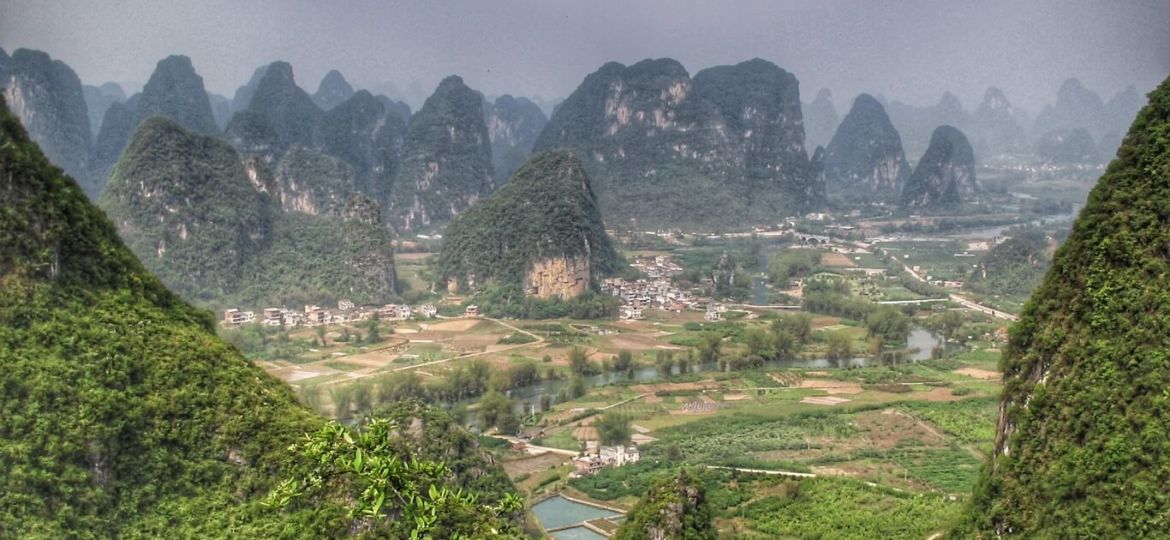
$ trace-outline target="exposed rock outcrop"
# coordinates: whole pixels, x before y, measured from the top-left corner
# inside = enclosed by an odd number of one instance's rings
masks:
[[[535,261],[525,278],[524,284],[525,294],[544,299],[555,297],[566,300],[580,296],[589,290],[591,276],[589,259],[585,257],[558,257],[549,259]]]

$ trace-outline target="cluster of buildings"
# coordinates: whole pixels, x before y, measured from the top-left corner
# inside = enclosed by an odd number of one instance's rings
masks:
[[[699,289],[688,291],[678,287],[671,281],[671,277],[684,271],[682,266],[667,256],[637,258],[631,265],[648,277],[643,279],[629,280],[622,278],[606,278],[601,285],[602,293],[620,298],[619,318],[625,320],[639,320],[644,317],[643,309],[654,308],[679,312],[686,310],[705,310],[705,318],[709,321],[720,321],[727,307],[701,296]]]
[[[652,307],[677,311],[689,308],[695,301],[691,294],[675,286],[668,278],[650,279],[626,280],[622,278],[606,278],[602,284],[602,292],[620,298],[621,302],[620,314],[623,319],[641,319],[641,309]]]
[[[650,257],[637,257],[629,265],[644,274],[650,279],[656,280],[670,277],[682,273],[685,269],[670,257],[662,255]]]
[[[640,457],[639,448],[635,445],[628,446],[601,446],[596,454],[588,454],[572,458],[576,470],[569,476],[578,477],[597,474],[603,467],[619,467],[639,461]]]
[[[255,312],[236,309],[226,309],[222,321],[223,326],[233,327],[256,322],[266,325],[291,327],[300,326],[312,326],[344,323],[369,320],[375,316],[383,320],[405,320],[413,317],[424,318],[434,318],[437,314],[437,308],[431,304],[425,304],[415,307],[404,304],[388,304],[381,306],[357,306],[351,301],[343,300],[338,302],[338,309],[328,309],[315,305],[305,305],[301,310],[271,307],[263,309],[258,318]]]

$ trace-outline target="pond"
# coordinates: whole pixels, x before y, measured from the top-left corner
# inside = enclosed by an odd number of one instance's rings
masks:
[[[558,495],[536,504],[532,509],[534,515],[545,529],[554,529],[577,524],[592,520],[618,515],[620,513],[589,505],[575,502]],[[588,536],[570,536],[564,538],[596,538]]]

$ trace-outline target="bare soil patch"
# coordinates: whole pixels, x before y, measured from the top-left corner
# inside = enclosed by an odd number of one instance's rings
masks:
[[[860,384],[851,382],[822,379],[807,379],[800,381],[799,388],[820,389],[831,395],[838,394],[857,394],[863,392]]]
[[[828,396],[810,396],[802,399],[799,403],[833,406],[851,401],[851,399]]]
[[[927,427],[913,417],[892,409],[887,409],[880,412],[870,412],[859,415],[853,420],[856,426],[865,431],[873,447],[884,449],[894,448],[900,441],[907,439],[917,440],[926,445],[931,446],[942,444],[946,441],[938,432]]]
[[[821,265],[829,267],[856,267],[856,263],[847,256],[847,255],[839,253],[823,253],[821,257]]]
[[[983,380],[998,380],[1002,377],[1001,373],[993,371],[974,368],[964,368],[953,371],[956,373]]]
[[[469,330],[481,321],[478,319],[461,319],[457,320],[450,320],[432,324],[427,327],[427,330],[447,332],[464,332]]]

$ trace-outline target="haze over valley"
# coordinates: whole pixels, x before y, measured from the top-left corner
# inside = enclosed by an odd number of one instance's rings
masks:
[[[1170,280],[1164,249],[1170,209],[1170,7],[1161,2],[817,3],[744,2],[732,8],[688,2],[262,4],[44,3],[0,0],[0,402],[0,537],[415,538],[1125,538],[1170,536],[1163,482],[1170,469],[1166,307]]]

